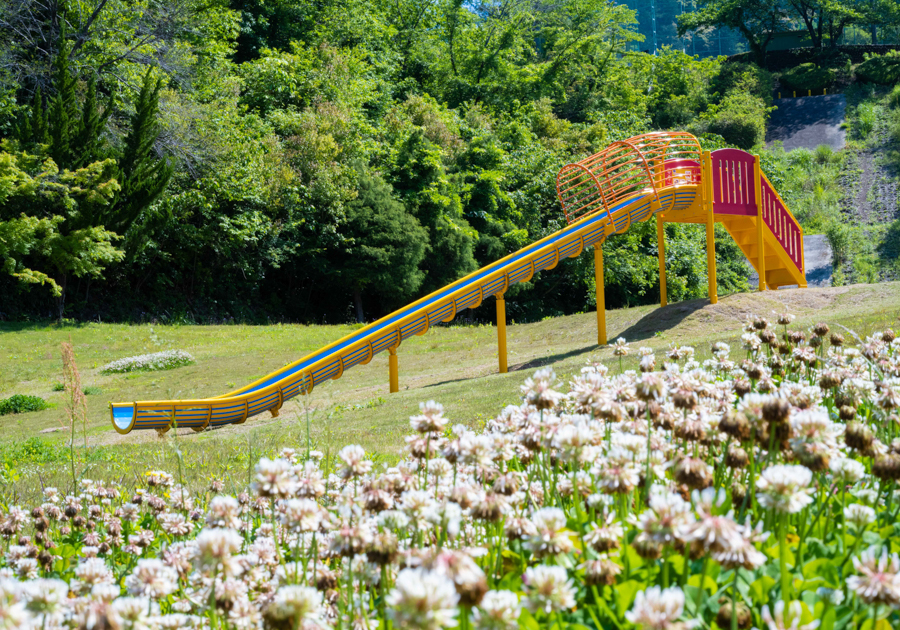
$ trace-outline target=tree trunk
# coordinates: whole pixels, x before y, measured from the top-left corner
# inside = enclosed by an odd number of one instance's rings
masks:
[[[871,44],[873,45],[877,45],[877,25],[872,24],[874,25],[871,25],[871,29],[870,33],[872,41]]]
[[[58,323],[62,324],[63,320],[65,303],[67,280],[67,274],[63,273],[59,282],[60,290],[60,294],[57,298],[58,319]]]
[[[360,323],[365,323],[365,320],[363,307],[361,293],[360,289],[356,288],[358,289],[354,289],[353,294],[354,303],[356,308],[357,322]]]

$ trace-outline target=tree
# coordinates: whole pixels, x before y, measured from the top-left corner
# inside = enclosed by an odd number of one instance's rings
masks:
[[[358,322],[365,322],[363,295],[370,294],[393,306],[414,293],[421,285],[424,275],[419,266],[424,257],[429,234],[392,194],[391,186],[377,175],[361,171],[358,184],[358,197],[347,205],[346,222],[341,229],[346,240],[343,245],[329,254],[329,273],[352,292]]]
[[[700,0],[698,10],[678,15],[678,35],[683,36],[689,32],[715,28],[730,28],[737,29],[747,41],[757,61],[761,64],[765,61],[766,51],[775,33],[783,28],[787,17],[781,0]]]
[[[831,47],[836,47],[846,27],[863,19],[866,0],[787,0],[797,18],[801,20],[806,28],[813,48],[823,48],[826,39]]]
[[[112,160],[95,163],[76,171],[59,171],[53,161],[29,154],[9,152],[4,144],[0,157],[0,270],[26,283],[48,285],[57,301],[59,319],[63,317],[67,282],[70,275],[78,277],[100,277],[107,266],[122,259],[125,253],[115,248],[113,242],[119,237],[102,227],[94,226],[73,229],[71,218],[77,217],[81,205],[109,204],[118,189],[118,184],[111,174],[115,166]]]
[[[23,110],[20,120],[18,137],[21,143],[27,148],[38,151],[42,145],[47,145],[47,151],[59,168],[76,169],[101,159],[104,148],[103,135],[115,101],[114,89],[110,91],[105,108],[101,112],[97,98],[97,82],[92,74],[87,81],[87,90],[82,103],[79,102],[76,86],[78,81],[71,71],[69,62],[70,46],[65,43],[65,29],[60,36],[63,41],[59,48],[54,64],[53,82],[50,86],[56,93],[45,102],[39,85],[35,91],[30,109]]]
[[[120,161],[118,178],[121,183],[121,191],[108,213],[99,213],[95,220],[116,232],[124,235],[141,213],[155,202],[165,189],[173,173],[173,168],[165,158],[156,153],[155,144],[160,132],[159,113],[159,92],[162,86],[162,78],[154,78],[152,68],[145,73],[142,86],[131,121],[131,129],[125,139],[123,155]]]
[[[423,267],[426,273],[425,284],[427,290],[434,290],[465,275],[476,268],[473,249],[476,234],[463,217],[461,198],[448,178],[443,163],[440,149],[428,140],[421,129],[417,129],[409,135],[398,153],[397,169],[394,175],[394,186],[410,211],[428,231],[429,243]]]

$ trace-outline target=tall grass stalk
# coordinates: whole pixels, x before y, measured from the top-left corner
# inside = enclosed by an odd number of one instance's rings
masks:
[[[79,372],[76,363],[74,348],[71,342],[62,342],[61,349],[66,400],[65,404],[66,420],[70,434],[70,460],[73,490],[77,489],[77,476],[75,466],[75,452],[74,445],[76,428],[80,421],[84,438],[85,452],[88,448],[87,425],[87,412],[86,401],[81,384]]]

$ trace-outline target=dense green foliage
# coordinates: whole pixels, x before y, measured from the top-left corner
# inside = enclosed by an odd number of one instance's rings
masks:
[[[878,84],[889,85],[900,83],[900,51],[892,51],[883,55],[872,55],[867,57],[867,59],[856,68],[856,75],[861,80]]]
[[[48,403],[38,396],[22,395],[16,394],[6,399],[0,400],[0,416],[4,415],[31,412],[34,411],[40,411],[49,407]]]
[[[0,128],[0,317],[159,318],[166,321],[263,320],[326,321],[370,320],[559,229],[564,224],[554,188],[558,168],[627,136],[657,129],[689,129],[709,146],[757,147],[763,142],[773,86],[772,75],[756,66],[694,57],[664,46],[656,56],[628,51],[638,39],[632,10],[600,0],[455,2],[450,0],[213,1],[183,0],[177,3],[97,0],[72,4],[9,0],[0,11]],[[520,321],[591,308],[593,275],[588,259],[569,260],[508,293],[510,317]],[[607,241],[608,306],[653,302],[658,296],[655,230],[643,225]],[[668,258],[671,300],[705,296],[702,228],[671,226]],[[737,249],[719,246],[720,291],[744,288],[744,262]],[[490,304],[473,317],[491,319]]]
[[[834,80],[834,73],[828,68],[820,67],[813,63],[805,63],[790,69],[782,74],[780,78],[781,83],[787,88],[804,92],[811,90],[815,92],[819,92],[826,88],[830,87]]]

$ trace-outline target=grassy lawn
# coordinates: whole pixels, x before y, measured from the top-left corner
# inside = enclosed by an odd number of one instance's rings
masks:
[[[290,401],[276,420],[266,414],[250,419],[246,424],[197,434],[187,430],[158,437],[155,432],[137,432],[121,437],[111,427],[107,401],[212,397],[262,376],[354,330],[353,326],[138,326],[107,324],[66,326],[0,323],[0,398],[24,393],[43,397],[54,406],[44,411],[0,417],[0,450],[5,468],[6,495],[31,495],[41,484],[65,487],[71,484],[68,433],[61,431],[65,417],[64,394],[53,390],[62,377],[60,343],[74,343],[83,385],[89,389],[87,450],[80,432],[76,437],[76,472],[86,477],[131,480],[153,466],[176,471],[180,453],[185,479],[197,485],[213,477],[244,484],[251,464],[260,456],[286,447],[306,447],[306,417],[310,417],[312,446],[333,455],[343,444],[358,443],[387,462],[398,458],[408,431],[408,417],[417,411],[419,401],[438,399],[453,420],[475,427],[518,399],[518,384],[537,367],[551,364],[563,380],[576,372],[591,357],[619,366],[608,348],[597,348],[594,312],[508,327],[510,374],[496,375],[496,332],[492,326],[444,326],[404,342],[400,350],[400,393],[388,395],[387,353],[375,357],[369,365],[356,367],[337,381],[318,386],[308,400]],[[786,311],[797,314],[799,326],[821,321],[845,326],[862,336],[896,324],[900,308],[900,282],[873,285],[739,294],[721,297],[717,306],[700,299],[666,306],[625,309],[607,313],[610,340],[621,335],[634,344],[663,352],[671,344],[696,346],[698,359],[708,358],[711,341],[738,341],[741,324],[748,315],[769,316]],[[167,349],[183,349],[196,357],[196,364],[164,372],[102,375],[99,368],[114,359]],[[624,367],[635,367],[637,359],[629,356]]]

